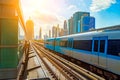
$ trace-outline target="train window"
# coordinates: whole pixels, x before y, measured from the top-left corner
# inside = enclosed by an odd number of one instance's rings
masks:
[[[92,41],[90,40],[74,40],[73,44],[74,42],[73,47],[73,48],[83,50],[91,51],[92,46],[91,48],[92,45]]]
[[[57,41],[57,46],[59,46],[59,41]]]
[[[70,39],[69,44],[70,49],[72,44],[71,40]]]
[[[73,46],[73,39],[69,39],[67,42],[68,47],[72,48]]]
[[[68,38],[67,46],[70,47],[70,40]]]
[[[98,52],[98,40],[94,40],[94,51],[97,52]]]
[[[100,40],[100,52],[103,53],[104,53],[105,49],[105,40]]]
[[[120,40],[108,40],[108,46],[107,53],[111,55],[119,56],[120,50]]]
[[[63,47],[67,47],[67,40],[63,40],[60,42],[60,46]]]
[[[55,46],[53,45],[55,45],[55,41],[53,39],[51,42],[51,45]]]
[[[60,42],[60,46],[62,47],[62,39]]]
[[[68,41],[66,39],[65,43],[65,47],[67,47]]]
[[[57,41],[55,39],[55,44],[53,45],[57,46]]]
[[[71,44],[71,40],[69,40],[68,45],[68,47],[71,47],[72,43]]]

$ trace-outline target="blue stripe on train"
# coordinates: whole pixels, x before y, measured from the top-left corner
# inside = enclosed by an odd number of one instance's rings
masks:
[[[98,54],[92,54],[92,52],[88,51],[75,49],[71,48],[59,47],[60,48],[59,51],[60,53],[65,54],[63,50],[66,49],[66,50],[70,50],[76,52],[80,52],[86,54],[94,55],[98,56]],[[103,55],[99,55],[99,56],[109,58],[113,59],[120,60],[120,56],[108,55],[107,56]]]

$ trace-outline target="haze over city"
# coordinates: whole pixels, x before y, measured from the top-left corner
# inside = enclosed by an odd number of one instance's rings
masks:
[[[41,26],[42,30],[42,35],[47,34],[48,34],[49,30],[52,29],[53,26],[57,26],[59,23],[59,27],[63,28],[64,20],[68,20],[75,12],[80,11],[90,12],[90,15],[95,17],[96,21],[96,26],[94,27],[98,28],[110,26],[114,25],[118,25],[120,20],[120,10],[119,5],[120,7],[120,1],[118,0],[21,0],[21,5],[23,13],[23,14],[25,21],[29,19],[30,16],[34,23],[34,28],[35,36],[39,34],[39,30]],[[23,35],[22,29],[20,34]]]

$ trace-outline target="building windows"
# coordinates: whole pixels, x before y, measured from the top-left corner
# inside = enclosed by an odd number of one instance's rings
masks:
[[[67,47],[67,40],[61,40],[60,45],[62,47]]]
[[[55,46],[59,46],[59,41],[57,40],[55,40]]]

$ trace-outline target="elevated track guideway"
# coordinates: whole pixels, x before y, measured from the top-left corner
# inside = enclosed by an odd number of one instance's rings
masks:
[[[32,42],[31,45],[34,52],[37,53],[37,54],[44,64],[54,80],[104,80],[104,79],[100,77],[95,74],[93,74],[93,73],[82,68],[78,66],[73,63],[69,62],[71,61],[66,60],[61,57],[54,54],[46,50],[42,47],[38,45],[37,44],[37,43]]]

